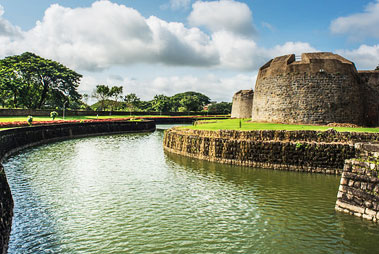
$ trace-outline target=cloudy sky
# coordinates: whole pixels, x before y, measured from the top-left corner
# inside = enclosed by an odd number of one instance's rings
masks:
[[[379,63],[379,0],[321,0],[315,1],[293,0],[230,0],[208,1],[186,0],[102,0],[96,1],[78,0],[49,1],[45,0],[0,0],[0,58],[29,51],[46,58],[58,61],[84,75],[79,89],[81,93],[91,94],[97,84],[124,86],[124,93],[135,93],[144,100],[150,100],[156,94],[171,95],[188,90],[202,92],[217,101],[230,101],[236,90],[253,88],[259,67],[272,58],[283,54],[322,51],[332,51],[354,61],[358,69],[374,69]]]

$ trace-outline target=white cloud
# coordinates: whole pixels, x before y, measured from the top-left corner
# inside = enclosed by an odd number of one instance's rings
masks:
[[[106,1],[97,1],[87,8],[65,8],[57,4],[51,5],[45,12],[43,20],[38,22],[34,28],[23,33],[23,38],[10,42],[8,38],[0,40],[0,55],[5,56],[10,53],[17,54],[27,51],[32,51],[44,57],[52,58],[62,62],[70,67],[88,70],[94,70],[105,69],[113,65],[126,65],[143,62],[148,63],[161,63],[170,65],[206,66],[219,64],[218,53],[212,46],[210,37],[197,28],[187,28],[181,23],[167,22],[155,17],[144,18],[137,10]]]
[[[221,101],[231,101],[233,94],[237,91],[243,89],[250,89],[254,86],[256,77],[254,74],[253,76],[241,74],[226,78],[220,78],[212,74],[200,77],[191,75],[183,76],[157,77],[152,81],[148,91],[143,91],[151,93],[151,98],[156,94],[164,93],[171,96],[179,92],[192,91],[200,92],[211,97],[212,100]]]
[[[365,11],[366,12],[353,14],[349,16],[344,17],[340,17],[332,21],[330,27],[332,33],[337,34],[348,34],[351,39],[357,40],[361,40],[367,37],[379,38],[379,0],[374,1],[376,2],[370,4],[366,6]]]
[[[0,36],[0,57],[31,51],[47,58],[56,60],[78,71],[86,70],[95,71],[102,70],[116,66],[126,66],[141,63],[180,66],[206,67],[250,71],[255,70],[271,58],[282,54],[303,51],[315,51],[309,44],[298,42],[289,42],[283,45],[270,49],[259,47],[252,37],[246,36],[254,30],[252,23],[252,16],[251,12],[246,4],[228,0],[209,2],[196,2],[189,19],[200,25],[206,25],[212,29],[210,36],[197,27],[188,28],[183,23],[175,22],[168,22],[153,16],[145,18],[135,9],[104,0],[95,2],[90,7],[82,8],[66,8],[56,4],[51,5],[45,12],[43,19],[28,31],[22,31],[0,17],[0,24],[8,24],[8,31],[16,31],[17,36]],[[202,20],[200,14],[219,13]],[[4,11],[0,8],[0,14]]]
[[[271,49],[269,49],[267,53],[273,58],[274,57],[290,54],[301,55],[302,53],[309,52],[317,52],[318,50],[313,47],[308,43],[302,42],[286,42],[286,43],[282,45],[278,45]]]
[[[220,31],[212,34],[212,38],[215,46],[219,54],[221,64],[224,68],[252,70],[259,68],[270,56],[264,54],[264,50],[258,47],[254,41],[245,37],[241,37],[232,33],[225,31]]]
[[[261,26],[266,29],[271,30],[269,31],[273,32],[277,29],[269,23],[267,22],[261,22]]]
[[[188,8],[191,2],[191,0],[170,0],[170,5],[171,9],[175,10],[183,8],[186,9]]]
[[[177,93],[189,91],[197,91],[211,97],[212,100],[221,101],[231,101],[233,94],[237,91],[243,89],[250,89],[254,87],[256,78],[256,71],[253,75],[237,74],[231,77],[221,78],[213,74],[209,74],[202,76],[187,75],[179,76],[162,76],[156,77],[150,80],[136,80],[129,77],[125,77],[121,80],[110,76],[101,81],[95,77],[85,75],[80,85],[79,90],[82,93],[91,94],[97,84],[101,83],[108,84],[115,84],[124,86],[124,94],[135,93],[144,100],[150,100],[157,94],[163,94],[171,96]]]
[[[147,22],[153,34],[153,38],[154,42],[152,46],[155,50],[151,52],[157,56],[151,60],[171,65],[208,66],[216,65],[219,64],[218,53],[212,45],[211,38],[207,35],[197,28],[193,28],[189,29],[184,26],[184,24],[175,22],[167,22],[155,17],[150,17]]]
[[[2,17],[4,13],[4,9],[3,6],[0,5],[0,37],[17,38],[18,38],[22,35],[20,27],[14,26],[8,21]]]
[[[379,44],[378,44],[371,46],[363,44],[359,48],[352,50],[336,50],[337,54],[339,54],[352,61],[355,63],[358,69],[364,69],[373,70],[379,63]]]
[[[241,35],[250,36],[255,33],[255,29],[253,25],[253,20],[252,13],[248,6],[244,3],[239,2],[231,0],[221,0],[219,1],[213,1],[209,2],[197,1],[192,5],[193,9],[191,13],[188,18],[189,23],[193,26],[204,26],[212,32],[226,31],[237,34]]]

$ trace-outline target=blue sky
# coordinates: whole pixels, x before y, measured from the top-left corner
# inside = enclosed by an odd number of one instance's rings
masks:
[[[332,51],[354,61],[358,69],[374,69],[379,63],[379,0],[323,0],[315,1],[293,0],[256,0],[242,1],[230,0],[208,1],[178,0],[115,0],[111,1],[67,0],[63,1],[27,0],[0,0],[0,58],[29,51],[50,59],[57,60],[84,75],[79,88],[80,92],[91,94],[96,84],[123,85],[125,94],[133,93],[145,100],[151,99],[156,93],[169,95],[190,90],[201,92],[218,101],[230,101],[235,91],[254,87],[258,68],[271,58],[284,54],[317,51]]]

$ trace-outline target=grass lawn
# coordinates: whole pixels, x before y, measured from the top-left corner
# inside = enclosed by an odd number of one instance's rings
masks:
[[[245,131],[254,130],[306,130],[325,131],[330,128],[332,128],[340,132],[372,132],[379,133],[379,128],[362,128],[340,127],[336,127],[312,125],[305,125],[285,124],[265,123],[247,122],[251,119],[246,119],[241,121],[241,129],[240,126],[240,119],[228,119],[226,120],[215,120],[203,121],[210,123],[203,124],[199,124],[195,126],[186,126],[180,128],[185,128],[203,130],[241,130]]]

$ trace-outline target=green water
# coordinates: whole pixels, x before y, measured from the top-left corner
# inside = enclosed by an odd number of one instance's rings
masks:
[[[9,159],[4,165],[15,201],[15,211],[9,253],[378,253],[379,241],[379,225],[333,211],[340,177],[237,167],[211,163],[165,153],[162,147],[163,131],[148,134],[133,134],[86,138],[56,143],[27,150]]]

